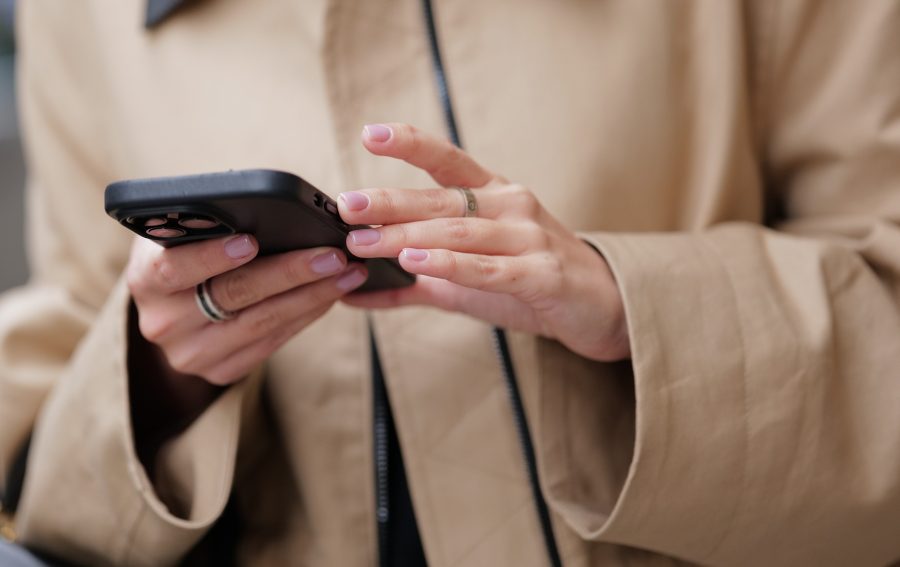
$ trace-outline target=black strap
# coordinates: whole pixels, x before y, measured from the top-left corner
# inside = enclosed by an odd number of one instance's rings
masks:
[[[5,489],[0,497],[5,512],[12,514],[16,511],[21,495],[24,483],[26,466],[31,442],[30,434],[23,443],[16,454],[8,471],[6,471],[6,477],[4,485]]]
[[[495,327],[493,333],[495,343],[510,399],[514,419],[525,463],[549,561],[553,567],[562,567],[562,563],[552,526],[549,510],[540,487],[536,456],[515,372],[510,355],[506,335],[503,329]],[[423,10],[429,41],[435,78],[448,132],[453,143],[462,148],[459,131],[453,107],[439,43],[431,0],[422,0]]]
[[[379,564],[383,567],[397,566],[414,567],[428,567],[426,561],[408,486],[402,454],[385,385],[383,372],[373,334],[370,328],[373,386],[374,466],[376,494],[376,513],[379,547]]]

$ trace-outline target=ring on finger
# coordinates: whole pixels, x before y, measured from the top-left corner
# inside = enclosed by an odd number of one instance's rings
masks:
[[[462,217],[476,217],[478,213],[478,204],[474,193],[471,189],[464,187],[455,187],[464,198]]]
[[[198,307],[202,314],[212,323],[220,323],[235,318],[238,312],[226,310],[217,304],[211,296],[210,289],[212,277],[197,285],[195,289],[195,299]]]

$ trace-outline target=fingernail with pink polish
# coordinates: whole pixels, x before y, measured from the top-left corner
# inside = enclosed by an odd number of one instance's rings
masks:
[[[366,279],[366,273],[359,267],[357,266],[352,268],[338,279],[336,283],[337,288],[342,291],[349,291],[361,285]]]
[[[356,230],[349,233],[351,244],[358,246],[362,246],[375,244],[379,241],[381,236],[379,231],[374,229],[362,229],[360,230]]]
[[[402,252],[403,256],[407,259],[416,262],[421,262],[427,260],[429,256],[429,252],[426,250],[408,248],[404,248]]]
[[[364,135],[369,141],[378,142],[386,142],[392,137],[392,130],[388,127],[382,124],[371,124],[364,126]]]
[[[340,194],[338,198],[344,203],[348,210],[353,211],[357,211],[365,209],[370,203],[369,197],[366,194],[354,191],[348,191]]]
[[[256,247],[248,235],[240,235],[235,237],[234,237],[225,242],[224,247],[227,256],[233,259],[240,259],[248,256],[255,252]]]
[[[310,262],[310,267],[314,273],[323,275],[335,273],[339,271],[344,267],[344,263],[335,251],[331,251],[315,256]]]

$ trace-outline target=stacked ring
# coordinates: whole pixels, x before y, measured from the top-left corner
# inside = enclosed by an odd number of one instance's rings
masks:
[[[477,216],[478,208],[476,197],[471,189],[463,187],[455,187],[461,193],[464,198],[464,202],[463,217],[473,217]]]
[[[210,293],[210,285],[211,279],[208,279],[197,285],[195,289],[195,297],[198,307],[201,312],[210,322],[219,323],[232,319],[237,315],[237,311],[229,311],[222,308],[214,302]]]

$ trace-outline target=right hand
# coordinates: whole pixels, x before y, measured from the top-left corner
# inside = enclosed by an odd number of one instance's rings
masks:
[[[252,235],[236,236],[199,242],[166,249],[139,237],[133,247],[125,278],[138,313],[138,329],[143,338],[157,346],[173,370],[182,374],[198,376],[215,385],[228,385],[244,377],[285,342],[321,316],[341,297],[360,286],[368,276],[362,264],[349,264],[342,250],[326,247],[293,251],[255,259],[259,249]],[[225,310],[239,312],[234,319],[215,324],[206,319],[195,304],[195,286],[211,277],[210,293],[216,304]]]

